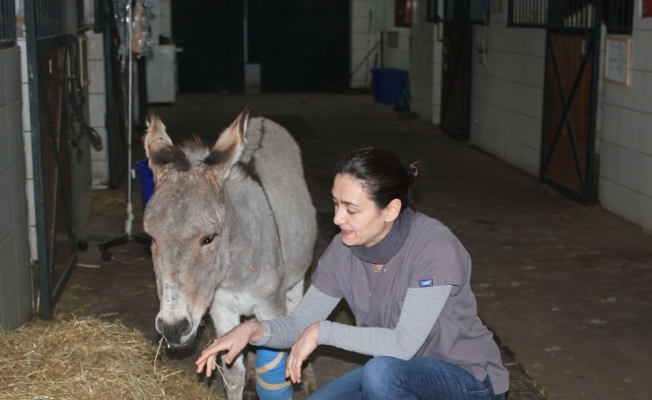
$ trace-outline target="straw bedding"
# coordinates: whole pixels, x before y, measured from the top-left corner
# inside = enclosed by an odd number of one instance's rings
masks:
[[[119,323],[109,322],[99,318],[67,319],[58,318],[52,321],[38,321],[31,323],[16,331],[8,332],[0,330],[0,399],[194,399],[223,398],[220,385],[211,392],[205,382],[198,382],[197,377],[173,368],[162,361],[157,349],[138,332]]]

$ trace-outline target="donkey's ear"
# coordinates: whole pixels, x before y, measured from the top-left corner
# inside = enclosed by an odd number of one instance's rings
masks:
[[[158,116],[156,116],[153,112],[149,111],[147,117],[147,131],[143,138],[144,145],[147,157],[152,160],[160,150],[166,147],[172,147],[173,145],[171,140],[166,132],[166,128]]]
[[[233,123],[226,129],[222,132],[215,145],[204,161],[205,164],[214,166],[223,179],[227,179],[232,168],[239,160],[245,147],[246,139],[246,133],[249,117],[249,108],[245,107],[240,113]]]
[[[173,145],[171,140],[167,134],[165,126],[159,118],[150,111],[147,116],[147,131],[143,138],[144,145],[149,162],[150,167],[154,173],[155,180],[158,182],[163,173],[173,168],[179,170],[187,171],[190,167],[190,163],[184,153],[178,148]]]

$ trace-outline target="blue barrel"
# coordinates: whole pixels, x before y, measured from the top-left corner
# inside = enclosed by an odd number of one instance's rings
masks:
[[[400,95],[407,85],[408,77],[407,72],[403,70],[392,68],[376,68],[371,70],[372,76],[372,83],[374,98],[375,101],[385,104],[396,105]]]
[[[153,173],[148,164],[148,160],[144,159],[139,161],[132,166],[132,169],[136,170],[139,173],[141,186],[141,193],[143,212],[146,206],[154,191],[154,184]]]
[[[285,378],[286,361],[288,355],[287,351],[283,351],[264,347],[258,347],[256,351],[256,391],[260,400],[292,400],[293,390],[291,382]]]

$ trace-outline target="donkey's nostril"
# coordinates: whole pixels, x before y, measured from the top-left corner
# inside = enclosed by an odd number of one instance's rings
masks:
[[[157,331],[162,334],[168,343],[172,345],[179,345],[183,344],[181,341],[182,337],[190,333],[192,326],[189,320],[185,319],[169,324],[165,322],[158,318],[156,322]]]
[[[189,320],[185,319],[179,323],[179,331],[181,334],[183,336],[189,333],[191,328],[191,325]]]

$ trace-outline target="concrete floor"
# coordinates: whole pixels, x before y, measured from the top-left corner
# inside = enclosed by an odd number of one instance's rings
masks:
[[[319,233],[315,260],[324,250],[334,233],[330,195],[334,165],[339,156],[354,148],[373,145],[393,150],[406,163],[421,158],[425,172],[415,188],[416,209],[442,221],[457,235],[472,256],[474,264],[472,286],[477,298],[480,317],[495,333],[505,351],[504,359],[512,374],[509,399],[551,399],[649,399],[652,386],[652,290],[652,236],[598,206],[584,207],[567,199],[535,178],[466,143],[461,143],[441,133],[435,126],[419,119],[399,119],[390,107],[374,103],[370,95],[280,94],[181,95],[173,106],[156,108],[173,140],[190,137],[194,132],[211,143],[246,104],[255,116],[264,116],[283,124],[296,138],[302,149],[306,177],[319,218]],[[93,242],[89,251],[80,254],[80,262],[101,264],[99,269],[80,268],[76,269],[56,311],[117,317],[156,340],[153,322],[158,308],[148,251],[134,243],[114,249],[114,261],[102,262],[96,244],[120,233],[124,224],[124,191],[95,191],[95,213],[82,235]],[[328,348],[320,348],[314,365],[320,385],[363,362],[363,358]],[[347,321],[349,315],[342,310],[336,318]],[[187,356],[179,362],[190,365],[194,356]]]

